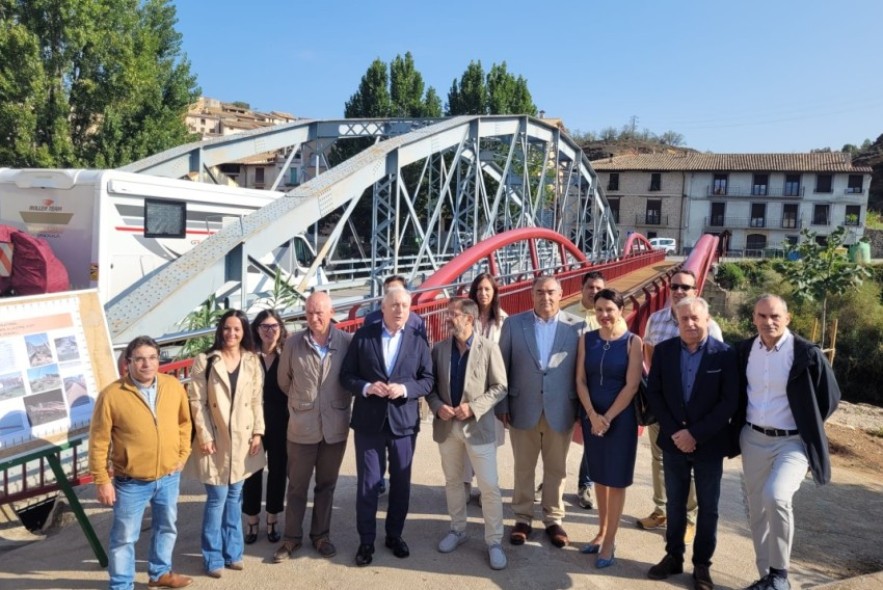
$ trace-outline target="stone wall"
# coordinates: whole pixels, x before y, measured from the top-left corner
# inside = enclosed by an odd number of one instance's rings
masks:
[[[871,258],[883,258],[883,230],[871,229],[865,228],[863,236],[870,241],[871,247]]]

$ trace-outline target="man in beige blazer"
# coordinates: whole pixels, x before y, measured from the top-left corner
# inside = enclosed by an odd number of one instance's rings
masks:
[[[281,353],[277,377],[279,386],[288,396],[289,421],[287,435],[288,467],[288,481],[283,542],[273,555],[273,562],[284,562],[302,545],[303,525],[311,479],[315,479],[311,525],[309,535],[314,548],[321,557],[330,558],[336,554],[336,548],[329,537],[334,493],[347,443],[351,413],[352,394],[341,385],[338,376],[352,336],[331,325],[333,311],[332,302],[327,292],[316,291],[306,301],[307,329],[296,333],[288,338]]]
[[[503,508],[498,482],[494,407],[506,395],[507,379],[503,359],[497,344],[474,331],[478,320],[478,307],[474,301],[462,297],[449,301],[446,323],[450,337],[436,344],[432,351],[433,366],[436,377],[435,385],[426,399],[435,417],[433,423],[433,438],[439,444],[442,466],[445,475],[447,504],[452,523],[450,530],[437,545],[440,552],[449,553],[467,540],[467,494],[462,482],[464,460],[468,457],[473,466],[482,497],[482,510],[485,523],[485,538],[491,568],[498,570],[506,567],[507,561],[501,545],[503,533]]]

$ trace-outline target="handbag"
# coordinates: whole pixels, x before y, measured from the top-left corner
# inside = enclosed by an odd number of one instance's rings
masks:
[[[648,426],[656,423],[657,419],[651,410],[647,400],[647,393],[648,375],[642,361],[642,372],[641,377],[636,394],[634,395],[633,400],[637,421],[640,426]],[[631,347],[631,336],[628,343]]]

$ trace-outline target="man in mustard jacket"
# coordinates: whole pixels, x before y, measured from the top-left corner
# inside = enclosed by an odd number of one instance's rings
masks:
[[[113,522],[110,535],[109,562],[110,590],[128,590],[134,587],[135,563],[135,544],[139,538],[143,513],[148,501],[152,508],[152,536],[148,562],[149,588],[180,588],[190,585],[192,579],[172,571],[172,554],[177,534],[176,523],[180,473],[190,452],[191,422],[186,391],[176,378],[158,373],[160,346],[149,336],[139,336],[129,343],[125,352],[129,373],[104,388],[97,399],[91,423],[89,451],[89,469],[96,483],[98,501],[113,508]]]

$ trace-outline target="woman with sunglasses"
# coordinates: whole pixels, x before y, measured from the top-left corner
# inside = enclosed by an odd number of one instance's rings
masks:
[[[263,443],[267,458],[266,510],[267,539],[273,544],[281,540],[281,534],[277,530],[278,515],[284,510],[287,470],[287,432],[289,415],[287,395],[278,387],[277,374],[280,355],[288,334],[281,318],[275,310],[263,310],[257,315],[252,323],[253,338],[258,350],[264,377],[263,386],[263,405],[265,428]],[[243,491],[243,511],[246,516],[245,544],[252,544],[257,540],[263,491],[263,469],[257,471],[246,480]]]
[[[220,578],[224,569],[243,570],[242,490],[246,477],[263,468],[265,461],[261,440],[264,433],[263,394],[263,374],[258,357],[253,352],[253,340],[246,315],[241,310],[230,310],[221,317],[212,346],[194,360],[188,392],[195,438],[188,468],[205,485],[207,496],[205,505],[201,543],[205,571],[209,577]]]

